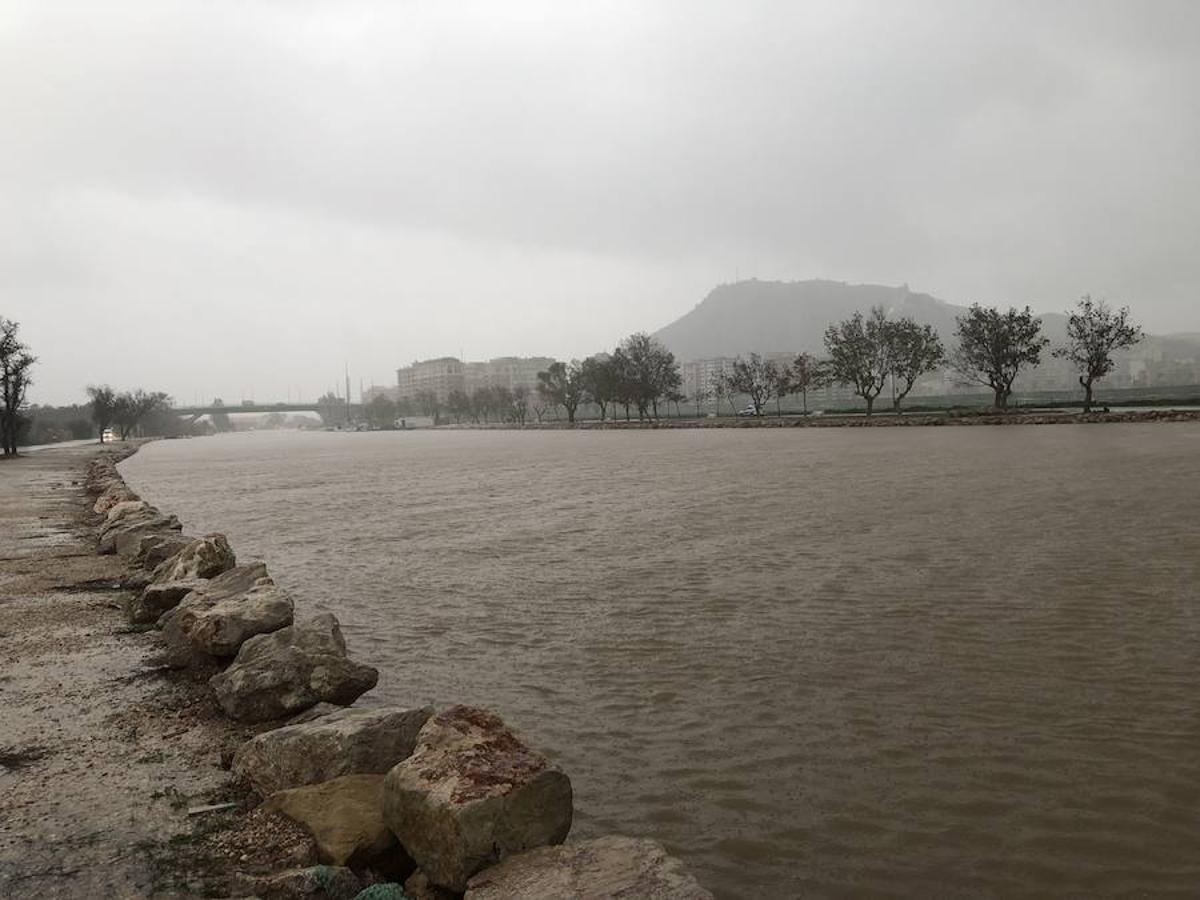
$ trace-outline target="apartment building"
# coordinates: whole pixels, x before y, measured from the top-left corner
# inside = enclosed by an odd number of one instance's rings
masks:
[[[538,372],[546,370],[555,360],[548,357],[502,357],[480,362],[464,362],[454,357],[443,357],[417,362],[397,370],[397,399],[411,399],[419,394],[430,390],[443,404],[453,391],[462,391],[469,394],[481,387],[502,387],[512,390],[518,387],[524,387],[531,391],[536,390]]]
[[[443,403],[452,391],[463,389],[465,376],[464,364],[455,357],[441,357],[422,361],[416,361],[411,365],[397,370],[397,387],[400,400],[410,400],[425,392],[432,392]]]

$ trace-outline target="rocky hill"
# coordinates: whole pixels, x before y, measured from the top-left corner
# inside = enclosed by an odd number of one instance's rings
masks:
[[[927,294],[913,292],[906,286],[857,285],[825,280],[786,282],[750,280],[718,286],[690,312],[655,333],[681,360],[694,359],[751,352],[792,351],[823,352],[823,335],[828,325],[879,304],[894,317],[909,316],[922,324],[931,324],[949,344],[955,331],[955,317],[967,311],[965,306],[954,305]],[[1065,316],[1058,314],[1043,315],[1047,335],[1058,342],[1065,331]]]

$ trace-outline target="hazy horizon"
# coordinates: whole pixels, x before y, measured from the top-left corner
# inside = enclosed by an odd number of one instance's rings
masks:
[[[473,3],[403,6],[378,2],[216,4],[140,1],[89,8],[49,1],[0,7],[0,150],[2,315],[16,320],[39,358],[32,402],[77,403],[89,382],[166,390],[180,401],[311,398],[344,381],[390,383],[396,366],[430,356],[587,355],[636,330],[658,330],[693,308],[715,285],[749,278],[907,285],[952,303],[1011,303],[1059,313],[1085,292],[1128,305],[1150,333],[1200,332],[1194,286],[1200,282],[1200,184],[1192,171],[1200,130],[1200,6],[1187,2],[928,2],[689,3]]]

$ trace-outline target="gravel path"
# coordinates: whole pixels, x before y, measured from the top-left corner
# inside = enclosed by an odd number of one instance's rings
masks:
[[[210,701],[190,683],[166,677],[150,665],[151,637],[128,630],[121,612],[123,564],[117,557],[96,555],[89,500],[83,489],[84,468],[98,450],[96,446],[44,450],[0,463],[0,898],[189,896],[205,887],[163,863],[167,856],[203,838],[203,816],[188,817],[188,808],[210,802],[228,789],[228,775],[221,767],[221,750],[237,737],[213,715]]]

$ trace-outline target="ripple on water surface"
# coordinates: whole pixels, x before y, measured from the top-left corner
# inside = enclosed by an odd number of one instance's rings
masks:
[[[1031,428],[614,432],[262,433],[153,444],[122,465],[131,483],[193,531],[224,530],[242,557],[263,557],[304,609],[328,608],[340,616],[352,651],[383,671],[369,702],[470,702],[495,708],[567,768],[577,791],[577,836],[620,831],[661,837],[720,896],[979,895],[1032,896],[1188,893],[1200,882],[1200,659],[1200,427],[1159,424]]]

